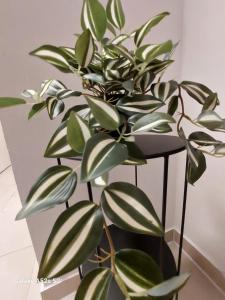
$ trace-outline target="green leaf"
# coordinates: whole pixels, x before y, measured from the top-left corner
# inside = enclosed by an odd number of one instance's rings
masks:
[[[67,73],[71,73],[72,71],[70,65],[70,64],[68,61],[68,55],[59,47],[54,46],[50,45],[44,45],[34,50],[29,54],[35,56],[36,56],[49,63],[57,68],[61,71]]]
[[[23,99],[18,98],[6,97],[0,97],[0,108],[2,108],[14,106],[24,104],[26,104],[26,101]]]
[[[162,82],[155,84],[152,85],[151,90],[152,94],[157,98],[163,100],[161,101],[165,101],[172,96],[175,91],[177,90],[178,86],[177,82],[172,80],[167,82]]]
[[[125,97],[120,99],[117,103],[117,107],[120,111],[125,113],[129,115],[137,114],[148,114],[156,110],[162,106],[163,105],[162,101],[150,95],[145,95],[137,94],[130,97],[128,96]]]
[[[50,119],[52,120],[54,119],[64,111],[65,107],[65,105],[63,101],[61,100],[59,100],[55,97],[50,97],[46,100],[47,106],[47,108]]]
[[[116,142],[116,141],[107,134],[99,133],[91,137],[88,141],[85,148],[81,169],[81,181],[89,181],[98,177],[104,174],[116,166],[122,163],[126,160],[128,156],[128,152],[126,146]]]
[[[99,268],[90,272],[85,276],[80,285],[77,291],[75,298],[75,300],[83,300],[87,299],[92,300],[107,300],[108,292],[110,283],[112,278],[112,274],[110,270],[111,269],[103,268]]]
[[[86,73],[83,77],[84,79],[89,80],[96,83],[103,85],[105,84],[105,81],[103,76],[99,74],[91,73],[87,74]]]
[[[175,120],[169,115],[165,113],[158,112],[154,112],[144,116],[137,120],[132,129],[133,134],[134,133],[141,132],[148,132],[155,128],[156,128],[162,125],[171,123],[175,123]]]
[[[144,192],[135,186],[129,183],[123,182],[115,182],[106,187],[103,192],[101,197],[102,205],[104,211],[111,221],[117,226],[125,230],[138,233],[151,235],[162,236],[163,232],[160,222],[150,201]]]
[[[210,130],[217,131],[223,131],[224,129],[225,123],[224,121],[216,112],[212,111],[203,111],[198,117],[196,121],[199,124]]]
[[[115,37],[115,38],[111,40],[111,44],[118,45],[120,44],[129,38],[130,36],[126,34],[121,34]]]
[[[35,115],[44,109],[47,105],[46,101],[44,101],[33,105],[31,110],[30,111],[28,115],[28,119],[30,119]]]
[[[151,257],[143,251],[130,249],[123,249],[116,253],[115,260],[115,267],[118,274],[123,281],[125,285],[126,285],[130,292],[143,292],[162,282],[163,278],[160,269]]]
[[[94,39],[98,40],[98,41],[102,40],[103,37],[105,33],[107,26],[107,22],[106,13],[104,8],[98,0],[84,0],[84,3],[82,13],[81,24],[83,29],[89,29]]]
[[[83,263],[89,257],[100,241],[103,229],[103,216],[101,211],[97,205],[88,201],[81,201],[64,211],[58,218],[54,225],[45,248],[40,265],[38,276],[38,278],[55,278],[60,276],[73,270]]]
[[[127,146],[128,152],[128,159],[125,161],[124,162],[125,165],[142,165],[147,163],[147,162],[144,155],[135,142],[134,142],[124,141],[126,142],[122,142]]]
[[[155,45],[146,45],[139,48],[137,50],[135,54],[137,58],[141,61],[143,61],[147,64],[148,64],[156,58],[164,54],[171,52],[173,45],[171,40],[161,44]]]
[[[219,103],[219,101],[217,93],[213,93],[209,95],[205,100],[205,102],[203,106],[203,110],[212,110],[210,111],[214,110]]]
[[[155,298],[159,298],[169,296],[175,295],[186,283],[188,280],[190,276],[190,274],[183,274],[178,276],[177,276],[170,279],[161,283],[162,284],[157,285],[150,289],[147,293],[148,295]]]
[[[177,96],[173,96],[170,100],[168,106],[168,111],[167,113],[172,116],[174,115],[178,107],[179,99],[179,97]]]
[[[214,151],[215,155],[216,156],[220,157],[221,155],[221,157],[225,156],[225,143],[220,143],[219,145],[215,145],[215,153]]]
[[[76,115],[73,111],[72,113],[71,111],[69,119],[67,123],[67,137],[68,143],[74,151],[79,153],[83,153],[84,148],[87,141],[91,136],[91,133],[87,122],[81,118],[77,113]]]
[[[172,128],[167,124],[163,124],[161,125],[160,125],[152,129],[151,132],[157,133],[159,134],[172,132]]]
[[[104,187],[108,184],[108,180],[109,174],[107,173],[104,174],[96,178],[91,182],[93,186],[98,187]]]
[[[125,16],[123,10],[122,5],[120,0],[109,0],[107,6],[107,17],[110,22],[111,23],[117,28],[121,30],[124,27],[125,23]]]
[[[75,172],[70,168],[66,166],[55,166],[48,169],[38,178],[36,182],[31,189],[24,205],[20,212],[16,215],[16,221],[26,217],[30,215],[50,208],[55,206],[55,205],[63,203],[69,199],[72,195],[76,187],[77,181],[77,176]]]
[[[116,45],[112,44],[105,47],[105,48],[114,52],[114,53],[127,59],[133,64],[134,63],[134,59],[132,55],[127,48],[121,45]]]
[[[120,116],[116,109],[115,110],[114,106],[108,103],[102,99],[100,98],[88,96],[87,98],[87,96],[85,97],[88,103],[95,118],[103,128],[110,130],[114,130],[118,128],[120,125]]]
[[[67,120],[69,117],[71,112],[74,112],[78,114],[81,118],[86,119],[88,116],[90,112],[90,109],[88,105],[86,104],[82,104],[80,105],[76,105],[70,108],[65,114],[62,120],[63,121]]]
[[[117,34],[115,29],[113,25],[108,21],[107,22],[107,29],[116,37]]]
[[[208,146],[221,144],[221,141],[219,141],[215,139],[211,136],[208,134],[204,132],[198,131],[199,132],[194,132],[189,135],[189,140],[194,142],[200,146]]]
[[[139,76],[135,79],[136,83],[136,87],[141,90],[142,94],[143,93],[147,90],[150,85],[154,80],[155,78],[155,74],[151,72],[147,71],[146,72]]]
[[[196,181],[198,181],[205,171],[206,169],[206,160],[204,155],[200,150],[196,149],[193,148],[192,154],[194,154],[195,160],[197,162],[197,166],[195,165],[191,159],[189,151],[189,160],[187,174],[187,178],[189,183],[193,185]]]
[[[190,97],[191,97],[201,104],[204,105],[208,96],[212,94],[213,93],[209,88],[204,85],[203,84],[190,81],[183,81],[180,86],[188,93]]]
[[[170,14],[168,12],[164,12],[154,17],[143,25],[136,31],[134,39],[136,46],[139,47],[142,42],[144,38],[151,30],[154,26],[155,26],[162,20],[167,16]]]
[[[53,135],[49,143],[45,152],[44,156],[50,158],[72,158],[80,155],[80,153],[74,151],[68,143],[67,138],[67,121],[64,121],[58,128],[56,131]]]
[[[94,46],[95,48],[93,37],[92,39],[91,33],[89,29],[86,29],[79,37],[76,43],[75,48],[76,58],[78,62],[81,67],[87,67],[91,62],[93,58],[94,54]]]

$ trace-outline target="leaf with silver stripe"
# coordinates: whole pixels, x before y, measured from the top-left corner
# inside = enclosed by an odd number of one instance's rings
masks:
[[[200,150],[193,148],[192,153],[191,153],[193,157],[193,151],[194,153],[194,158],[195,156],[196,163],[194,164],[191,157],[190,156],[190,151],[188,151],[189,163],[188,162],[187,178],[189,183],[193,185],[194,185],[195,182],[198,181],[205,171],[206,169],[206,160],[204,155]]]
[[[115,38],[111,40],[111,44],[118,45],[120,44],[129,38],[130,36],[126,34],[121,34],[115,37]]]
[[[163,125],[160,125],[152,129],[151,132],[160,134],[163,133],[167,133],[172,132],[172,127],[171,129],[170,125],[166,124],[161,124]]]
[[[219,106],[219,101],[217,93],[214,93],[210,94],[205,100],[205,104],[204,102],[203,109],[202,108],[203,112],[205,110],[209,110],[213,111],[216,107],[218,104]]]
[[[114,106],[108,103],[104,100],[100,98],[88,96],[85,97],[95,118],[103,128],[110,130],[115,130],[119,127],[121,122],[119,114]]]
[[[191,97],[201,104],[204,105],[206,100],[210,94],[211,95],[213,93],[209,88],[204,85],[203,84],[190,81],[183,81],[181,84],[181,88],[183,88],[189,95]]]
[[[93,73],[88,73],[90,74],[85,74],[83,77],[83,79],[91,81],[95,83],[97,83],[103,85],[105,84],[105,80],[103,76],[99,74]]]
[[[150,200],[142,190],[135,186],[129,183],[123,182],[114,182],[105,188],[102,194],[101,201],[103,209],[106,214],[113,223],[114,224],[122,229],[143,234],[161,236],[163,235],[163,230],[161,226],[160,222],[152,205]]]
[[[67,123],[67,139],[68,143],[74,151],[82,154],[86,143],[91,136],[91,132],[88,126],[88,123],[77,114],[71,111],[69,119]]]
[[[150,95],[146,95],[136,94],[131,97],[127,96],[119,100],[116,105],[118,109],[119,110],[129,115],[137,114],[147,114],[152,112],[158,109],[164,105],[164,104],[161,100],[156,98],[156,97]]]
[[[168,109],[167,113],[172,116],[174,115],[178,107],[179,101],[179,97],[175,95],[176,96],[171,97],[171,98],[168,105]]]
[[[104,8],[101,3],[97,0],[84,0],[83,8],[82,12],[81,23],[83,29],[89,29],[94,39],[98,40],[98,41],[102,40],[103,37],[106,31],[107,26],[107,22],[106,13]]]
[[[90,113],[90,109],[88,105],[86,104],[79,104],[81,105],[77,105],[70,108],[65,114],[62,120],[63,121],[67,120],[69,118],[70,114],[72,111],[78,114],[81,118],[86,119],[88,118],[86,117],[88,117]]]
[[[136,46],[138,46],[139,47],[142,42],[144,38],[151,30],[154,26],[155,26],[162,20],[167,16],[170,14],[168,12],[164,12],[154,17],[147,22],[138,29],[135,33],[134,39]]]
[[[122,5],[120,0],[109,0],[107,6],[107,17],[110,22],[111,23],[117,28],[121,30],[124,27],[125,23],[125,16],[123,10]]]
[[[59,91],[56,95],[57,99],[60,100],[72,97],[78,97],[82,95],[82,93],[78,91],[68,90],[70,89],[66,89]]]
[[[98,187],[103,187],[107,186],[109,177],[109,174],[107,173],[104,174],[96,178],[91,182],[93,186]]]
[[[61,81],[53,79],[49,79],[51,80],[46,80],[42,83],[41,88],[40,96],[44,96],[44,95],[52,97],[54,97],[58,94],[57,93],[63,90],[68,89],[66,87]]]
[[[47,105],[47,109],[50,119],[54,119],[55,118],[59,115],[64,111],[65,105],[63,101],[61,100],[59,100],[55,97],[48,97],[46,101]]]
[[[132,63],[134,62],[134,59],[132,55],[127,48],[121,45],[116,45],[112,44],[106,47],[106,48],[114,52],[114,53],[127,59]]]
[[[122,142],[127,146],[128,152],[128,159],[122,164],[127,165],[143,165],[147,163],[147,162],[143,153],[140,149],[136,144],[135,142],[127,140],[129,141],[127,141]]]
[[[148,132],[155,128],[162,125],[171,123],[175,123],[175,120],[169,115],[165,113],[159,112],[154,112],[144,116],[137,120],[132,129],[133,134],[134,133],[143,132]]]
[[[68,200],[72,195],[76,187],[77,181],[77,176],[75,172],[70,167],[64,166],[53,166],[48,169],[38,178],[36,182],[31,189],[21,210],[16,217],[17,220],[22,219],[35,213],[51,208]]]
[[[137,76],[136,80],[135,78],[136,84],[136,88],[140,90],[143,93],[147,90],[150,85],[154,80],[155,78],[155,74],[152,72],[146,71],[148,72],[146,72],[140,76]]]
[[[72,158],[80,155],[80,153],[75,152],[68,143],[67,138],[67,121],[64,121],[58,128],[52,137],[49,143],[45,152],[44,156],[50,158]]]
[[[148,254],[144,252],[139,250],[129,249],[122,249],[116,253],[115,260],[115,265],[116,271],[128,289],[129,292],[142,293],[158,284],[159,284],[163,281],[163,277],[159,267],[153,259]]]
[[[92,39],[91,33],[89,29],[86,29],[79,37],[76,43],[75,48],[76,58],[78,62],[81,67],[87,67],[91,62],[93,58],[94,54],[95,47],[93,37]]]
[[[95,204],[88,201],[81,201],[64,211],[58,218],[54,225],[46,245],[39,268],[38,278],[56,278],[73,270],[83,263],[91,254],[99,243],[100,241],[103,229],[103,216],[99,207]]]
[[[112,274],[110,269],[102,267],[91,271],[85,276],[80,285],[75,296],[75,300],[107,300],[108,298],[109,286],[112,278]]]
[[[177,90],[178,86],[177,82],[172,80],[167,82],[162,82],[155,84],[152,85],[151,90],[152,94],[157,98],[163,100],[161,101],[165,101],[172,96],[175,91]]]
[[[91,137],[88,141],[86,145],[83,157],[81,169],[81,180],[85,182],[89,181],[98,177],[104,174],[110,170],[118,165],[122,164],[128,157],[128,152],[126,146],[117,142],[110,136],[106,134],[102,133],[98,133]]]
[[[215,131],[224,131],[225,129],[225,120],[222,119],[216,112],[212,111],[203,111],[198,117],[196,121],[196,123],[210,130]]]
[[[219,145],[223,142],[217,140],[208,134],[204,132],[198,131],[199,132],[194,132],[189,135],[189,141],[195,142],[197,145],[202,146],[212,146]]]

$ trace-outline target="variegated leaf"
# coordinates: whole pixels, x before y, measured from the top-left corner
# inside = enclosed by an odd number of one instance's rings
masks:
[[[136,94],[131,97],[127,96],[123,98],[120,99],[117,103],[118,110],[119,110],[129,115],[138,114],[148,114],[156,110],[162,106],[163,105],[162,101],[150,95],[146,95]]]
[[[225,156],[225,143],[221,143],[217,145],[215,145],[215,150],[214,152],[215,156],[220,157],[221,157]]]
[[[26,104],[26,101],[23,99],[18,98],[6,97],[0,97],[0,108],[3,108],[13,106],[24,104]]]
[[[142,42],[144,38],[151,30],[154,26],[155,26],[162,20],[167,16],[170,14],[168,12],[164,12],[154,17],[147,22],[138,29],[135,33],[134,40],[138,48]]]
[[[165,124],[175,123],[175,120],[169,115],[165,113],[158,112],[154,112],[144,116],[137,120],[132,129],[133,134],[134,133],[143,132],[148,132],[152,130],[153,129]]]
[[[159,284],[163,281],[163,277],[161,273],[160,269],[156,263],[148,254],[144,252],[139,250],[127,249],[123,249],[116,253],[115,259],[115,263],[116,271],[130,292],[141,293],[155,286],[155,285]]]
[[[75,300],[107,300],[109,285],[112,278],[112,274],[110,270],[111,269],[103,268],[99,268],[90,272],[85,276],[80,285],[77,291],[75,298]]]
[[[198,117],[196,121],[199,124],[210,130],[219,131],[224,131],[225,129],[225,122],[216,112],[212,111],[203,111]]]
[[[204,132],[198,131],[199,132],[194,132],[189,135],[189,140],[195,142],[197,145],[202,146],[212,146],[221,144],[222,142],[217,140],[208,134]]]
[[[115,37],[115,38],[111,40],[111,44],[118,45],[120,44],[129,38],[130,36],[126,34],[121,34]]]
[[[124,27],[125,23],[125,16],[123,10],[122,5],[120,0],[109,0],[107,6],[107,17],[111,24],[112,23],[116,28],[121,29]]]
[[[116,45],[112,44],[108,46],[107,45],[107,49],[108,49],[114,52],[114,53],[127,59],[132,63],[134,62],[134,59],[132,55],[127,48],[121,45]]]
[[[136,80],[135,78],[136,83],[136,87],[143,93],[147,90],[150,85],[154,80],[155,78],[155,74],[151,72],[148,71],[146,72],[139,76],[137,76]]]
[[[137,187],[129,183],[123,182],[115,182],[106,187],[103,191],[101,201],[104,211],[111,221],[117,226],[123,229],[128,231],[151,235],[162,236],[163,232],[160,222],[150,201],[144,192]]]
[[[122,142],[127,146],[128,154],[128,159],[125,161],[124,162],[125,165],[143,165],[147,163],[147,162],[144,155],[140,149],[139,148],[134,141],[128,141],[130,140]]]
[[[163,125],[160,125],[152,129],[151,132],[160,134],[165,133],[173,132],[172,131],[172,127],[171,129],[170,125],[166,124],[161,124]]]
[[[86,104],[80,104],[82,105],[77,105],[70,108],[65,114],[62,120],[63,121],[67,120],[69,117],[71,112],[74,112],[78,114],[81,118],[86,119],[90,113],[90,109],[88,105]]]
[[[157,98],[163,100],[161,101],[165,101],[172,96],[175,91],[177,90],[178,86],[177,82],[172,80],[167,82],[162,82],[155,84],[152,85],[151,90],[152,94]]]
[[[135,54],[137,58],[141,61],[143,61],[147,64],[148,64],[155,59],[163,54],[171,52],[173,46],[172,41],[170,41],[170,40],[166,42],[161,44],[155,45],[146,45],[139,48],[137,50]]]
[[[76,43],[75,48],[76,58],[78,62],[81,67],[87,67],[91,62],[93,58],[94,54],[94,47],[95,49],[94,41],[91,35],[91,33],[89,29],[86,29],[79,37]]]
[[[100,241],[103,229],[103,217],[101,211],[97,205],[88,201],[81,201],[69,208],[60,215],[54,225],[43,254],[38,275],[39,278],[56,278],[75,269],[87,259],[91,254]]]
[[[190,151],[189,154],[189,161],[187,175],[188,182],[193,185],[197,180],[199,180],[201,176],[202,176],[206,169],[206,160],[204,154],[199,150],[197,149],[195,149],[191,152],[193,153],[194,151],[194,155],[196,163],[194,165],[190,157]],[[193,158],[193,155],[192,156]]]
[[[89,181],[94,179],[104,174],[116,166],[124,162],[128,157],[128,152],[126,146],[117,142],[107,134],[99,133],[91,137],[88,141],[86,145],[83,157],[81,169],[81,181]]]
[[[46,101],[42,101],[44,102],[37,103],[33,105],[28,115],[28,119],[30,119],[35,115],[41,111],[45,108],[46,108],[47,104]]]
[[[92,181],[92,185],[96,187],[104,187],[108,184],[109,174],[107,173],[104,174],[98,177],[93,180]]]
[[[115,29],[113,25],[107,20],[107,29],[116,37],[117,34]]]
[[[65,105],[63,101],[61,100],[59,100],[55,97],[50,97],[46,100],[47,104],[47,108],[50,119],[54,119],[55,118],[64,111]]]
[[[55,205],[63,203],[69,199],[72,195],[75,189],[77,182],[77,176],[75,172],[68,166],[57,166],[51,167],[44,172],[38,179],[31,189],[25,203],[23,207],[16,217],[17,220],[24,218],[33,214],[50,208],[55,206]]]
[[[63,90],[64,90],[68,89],[66,87],[61,81],[53,79],[49,79],[51,80],[46,80],[42,83],[41,88],[40,96],[43,96],[56,97],[57,93]]]
[[[107,22],[106,13],[104,8],[98,0],[84,0],[83,8],[82,13],[81,24],[83,29],[89,29],[94,39],[100,41],[103,37],[105,33],[107,26]]]
[[[87,122],[78,115],[71,111],[69,119],[67,122],[67,139],[68,143],[74,151],[82,154],[86,143],[91,136],[91,133]]]
[[[50,158],[72,158],[80,155],[79,153],[74,151],[68,143],[67,138],[67,121],[64,121],[55,132],[50,141],[45,152],[44,156]]]
[[[68,90],[70,89],[66,89],[59,91],[56,95],[56,96],[58,100],[66,99],[72,97],[78,97],[82,95],[82,93],[78,91]]]
[[[219,103],[219,101],[217,93],[213,93],[209,95],[205,100],[205,102],[203,106],[203,110],[209,110],[213,111]]]
[[[190,81],[184,81],[181,83],[181,87],[194,99],[201,104],[204,105],[206,100],[210,94],[211,95],[213,93],[209,88],[204,85],[203,84]]]
[[[88,103],[95,118],[103,128],[110,130],[114,130],[118,128],[120,125],[120,116],[114,106],[108,103],[104,100],[100,98],[87,96],[89,97],[85,97]]]
[[[83,77],[83,79],[93,81],[91,82],[97,83],[103,85],[105,84],[105,80],[103,76],[99,74],[93,73],[88,73],[90,74],[85,74]]]
[[[171,98],[168,105],[168,109],[167,113],[172,116],[174,115],[178,107],[179,99],[179,97],[178,96],[175,96],[171,97]]]

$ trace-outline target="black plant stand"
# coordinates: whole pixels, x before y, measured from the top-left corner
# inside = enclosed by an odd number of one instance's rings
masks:
[[[110,225],[109,228],[111,234],[115,245],[116,250],[126,248],[130,248],[142,250],[150,254],[155,261],[159,264],[164,275],[164,279],[168,279],[176,275],[180,274],[182,252],[183,246],[183,239],[185,219],[187,194],[187,185],[188,185],[186,177],[187,163],[186,159],[186,165],[184,186],[183,203],[181,223],[180,237],[178,261],[177,268],[173,255],[164,238],[152,237],[144,235],[127,232],[118,228],[114,225]],[[185,150],[184,144],[180,138],[174,136],[160,135],[140,135],[135,138],[137,144],[142,151],[147,160],[158,158],[164,158],[163,190],[162,209],[162,215],[161,219],[163,228],[165,229],[166,221],[167,197],[168,177],[169,161],[169,157]],[[124,299],[115,282],[113,282],[110,289],[109,296],[109,300],[117,300]],[[88,262],[78,269],[81,280],[84,277],[82,276],[95,267],[94,264]],[[98,255],[100,252],[100,248],[108,249],[108,241],[104,233],[101,242],[97,250]],[[87,183],[88,194],[90,201],[93,201],[93,196],[91,184]],[[135,184],[138,185],[138,167],[135,165]],[[69,207],[68,202],[65,207]],[[58,163],[61,163],[58,158]],[[107,262],[102,265],[107,265]]]

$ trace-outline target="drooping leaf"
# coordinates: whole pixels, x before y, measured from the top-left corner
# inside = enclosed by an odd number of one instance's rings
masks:
[[[146,115],[137,120],[132,129],[132,132],[135,133],[139,132],[143,132],[147,131],[148,132],[155,128],[162,125],[171,123],[175,123],[175,120],[169,115],[165,113],[158,112],[154,112],[150,114],[148,114]]]
[[[28,115],[28,119],[30,119],[35,115],[44,109],[47,105],[46,101],[42,101],[44,102],[37,103],[33,105]]]
[[[79,104],[81,105],[76,105],[70,108],[65,114],[62,120],[63,121],[67,120],[69,117],[71,112],[75,112],[76,113],[81,117],[84,119],[86,119],[90,112],[90,109],[88,105],[86,104]]]
[[[89,181],[98,177],[104,174],[116,166],[122,163],[126,160],[128,156],[128,152],[126,146],[117,142],[107,134],[99,133],[91,137],[88,141],[85,148],[81,169],[81,181]]]
[[[125,161],[124,162],[125,165],[142,165],[147,163],[147,162],[144,155],[135,142],[126,141],[122,142],[127,146],[128,154],[128,159]]]
[[[171,97],[171,98],[168,105],[168,109],[167,113],[172,116],[174,115],[178,107],[179,99],[179,97],[178,96],[175,96]]]
[[[102,194],[101,200],[104,211],[111,221],[117,226],[125,230],[145,234],[151,235],[162,236],[163,232],[160,222],[150,201],[144,192],[137,187],[129,183],[123,182],[114,182],[105,188]]]
[[[212,111],[203,111],[198,117],[196,121],[199,124],[210,130],[219,131],[224,131],[225,129],[225,122],[216,112]]]
[[[163,100],[161,101],[165,101],[172,96],[175,91],[177,90],[178,86],[177,82],[172,80],[167,82],[162,82],[155,84],[152,85],[151,90],[152,94],[157,98]]]
[[[63,101],[61,100],[59,100],[55,97],[50,97],[46,100],[47,104],[47,108],[50,119],[54,119],[55,118],[59,115],[64,111],[65,105]]]
[[[69,144],[67,140],[67,121],[64,121],[58,128],[50,140],[50,141],[45,152],[44,156],[50,158],[72,158],[80,155],[80,153],[74,151]]]
[[[128,96],[125,97],[120,99],[117,103],[118,110],[119,110],[129,115],[137,114],[148,114],[154,111],[159,108],[163,105],[162,101],[150,95],[145,95],[137,94],[130,97]]]
[[[94,46],[95,48],[93,37],[92,39],[91,33],[89,29],[86,29],[79,37],[76,43],[75,49],[76,57],[76,58],[78,62],[81,67],[87,67],[91,62],[93,58],[94,54]]]
[[[143,25],[136,31],[134,39],[136,45],[137,45],[138,48],[142,42],[144,38],[151,30],[154,26],[155,26],[162,20],[167,16],[170,14],[168,12],[164,12],[154,17]]]
[[[16,217],[17,220],[24,218],[33,214],[50,208],[55,206],[55,205],[63,203],[69,199],[72,195],[76,187],[77,181],[77,176],[75,172],[70,168],[66,166],[54,166],[49,168],[38,178],[36,182],[31,189],[29,193],[25,203],[23,207]]]
[[[57,99],[60,100],[72,97],[78,97],[82,95],[83,94],[79,91],[75,91],[67,89],[66,89],[59,91],[56,95]]]
[[[99,300],[107,300],[109,285],[112,278],[112,274],[110,270],[111,269],[103,268],[99,268],[90,272],[85,276],[80,285],[77,291],[75,298],[75,300],[86,300],[84,299],[94,300],[98,299]]]
[[[89,257],[100,241],[103,229],[103,217],[101,211],[97,205],[88,201],[81,201],[64,211],[58,218],[54,225],[45,248],[40,265],[38,276],[38,278],[56,278],[75,269]]]
[[[203,106],[203,110],[212,110],[210,111],[214,110],[219,103],[219,101],[217,93],[213,93],[209,95],[205,100],[205,102]]]
[[[192,158],[194,154],[194,157],[197,164],[197,165],[192,163],[194,162],[191,160],[190,151],[189,154],[189,159],[187,175],[188,182],[193,185],[196,181],[200,179],[201,175],[202,176],[206,169],[206,160],[204,155],[201,151],[197,149],[193,149],[192,154]]]
[[[116,253],[115,260],[115,264],[116,270],[118,274],[125,284],[130,292],[134,292],[139,293],[143,292],[149,289],[162,282],[163,278],[160,269],[151,257],[143,251],[130,249],[123,249]]]
[[[95,118],[103,128],[110,130],[114,130],[117,129],[120,125],[120,116],[116,109],[115,110],[114,106],[108,103],[102,99],[101,98],[93,97],[87,96],[89,97],[85,97],[88,103]]]
[[[49,79],[51,80],[46,80],[42,82],[40,96],[56,97],[57,93],[63,90],[68,89],[66,87],[61,81],[53,79]]]
[[[107,6],[107,17],[111,24],[112,23],[116,28],[121,29],[124,27],[125,23],[125,16],[123,10],[122,5],[120,0],[109,0]]]
[[[200,83],[198,83],[190,81],[183,81],[181,84],[181,86],[189,95],[191,97],[201,104],[204,105],[206,100],[210,94],[211,95],[213,93],[208,87]]]
[[[68,143],[75,152],[82,153],[84,149],[85,145],[87,141],[91,136],[91,134],[90,130],[86,121],[82,119],[79,115],[74,113],[75,112],[71,112],[70,115],[69,119],[67,123],[67,137]]]
[[[189,140],[194,142],[200,146],[208,146],[221,144],[221,142],[217,140],[208,134],[204,132],[198,131],[196,132],[194,132],[189,135]]]
[[[158,126],[153,128],[151,131],[155,133],[158,133],[159,134],[172,132],[172,129],[170,125],[166,124],[162,124]]]
[[[103,37],[105,33],[107,26],[107,22],[106,13],[104,8],[98,0],[84,0],[83,8],[82,13],[81,24],[83,29],[89,29],[94,39],[100,41]]]
[[[2,108],[14,106],[24,104],[26,104],[26,101],[23,99],[18,98],[6,97],[0,97],[0,108]]]

